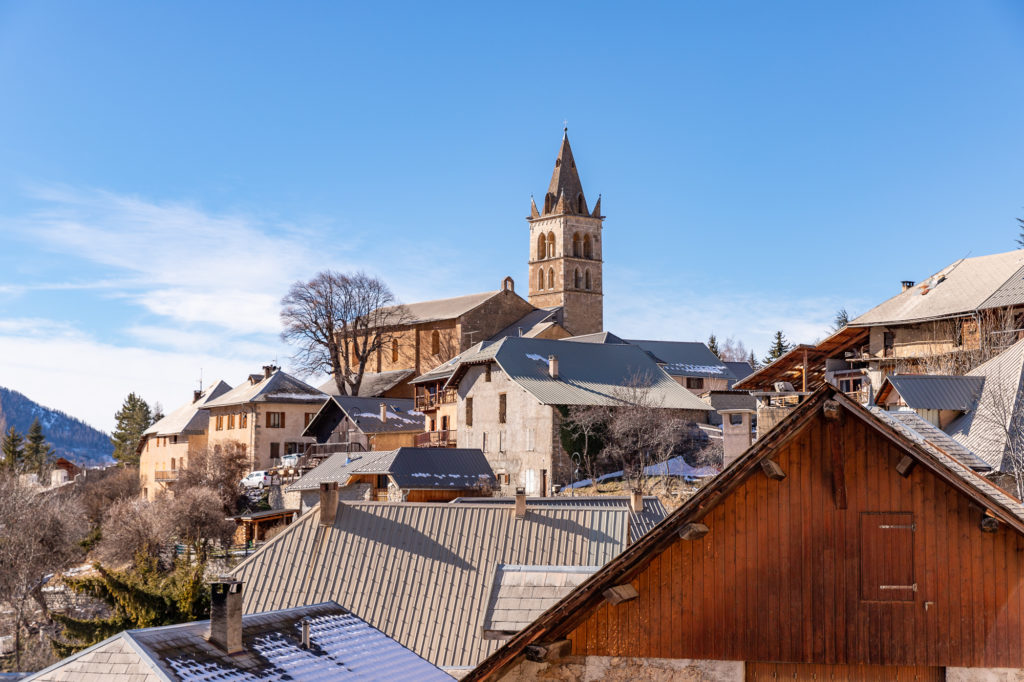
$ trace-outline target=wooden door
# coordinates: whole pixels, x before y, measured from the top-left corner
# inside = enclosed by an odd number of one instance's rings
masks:
[[[940,682],[946,679],[944,668],[917,666],[843,665],[747,662],[746,667],[746,682],[756,682],[790,680],[799,682],[810,681],[879,682]]]

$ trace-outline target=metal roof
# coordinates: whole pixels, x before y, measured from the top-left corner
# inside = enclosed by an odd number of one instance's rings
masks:
[[[889,392],[885,385],[887,383],[897,392],[907,406],[913,409],[922,409],[968,411],[975,406],[980,395],[985,379],[981,376],[920,375],[914,374],[893,374],[886,377],[876,399],[875,403],[881,405],[884,398]]]
[[[311,681],[344,679],[361,680],[452,680],[450,676],[337,604],[330,603],[242,616],[243,653],[229,655],[208,640],[209,620],[198,621],[176,625],[128,630],[74,655],[28,678],[34,680],[109,680],[113,682],[134,682],[154,680],[208,681],[301,680]],[[310,648],[302,646],[302,621],[309,621]]]
[[[379,396],[398,385],[403,380],[413,374],[414,370],[410,369],[404,369],[375,373],[364,373],[358,395],[364,397],[370,397]],[[341,395],[332,376],[320,386],[319,390],[328,395]]]
[[[495,343],[482,345],[476,353],[463,355],[458,368],[449,381],[449,385],[457,385],[465,368],[470,365],[494,360],[508,376],[542,403],[550,405],[618,405],[628,396],[627,386],[639,380],[650,383],[644,388],[651,405],[666,408],[708,411],[712,408],[682,387],[660,368],[652,357],[638,346],[631,344],[602,344],[530,338],[509,337]],[[551,355],[558,357],[558,378],[551,378],[547,361]]]
[[[915,412],[910,410],[888,411],[876,407],[871,410],[877,416],[891,422],[897,422],[896,426],[901,427],[906,431],[912,431],[920,438],[946,453],[954,457],[974,471],[983,472],[991,471],[992,467],[963,445],[921,417]]]
[[[534,337],[552,327],[562,323],[563,310],[561,306],[547,308],[537,308],[492,336],[489,340],[494,341],[509,336]]]
[[[724,361],[723,362],[730,371],[737,381],[742,379],[751,374],[755,371],[748,361]]]
[[[947,266],[922,282],[880,304],[852,321],[851,326],[879,325],[927,320],[960,315],[987,308],[1024,303],[1024,287],[1020,280],[1024,266],[1024,249],[1002,253],[961,259]]]
[[[630,541],[635,541],[649,531],[666,517],[668,513],[659,498],[652,496],[644,496],[642,512],[632,512],[629,496],[599,495],[577,495],[567,496],[561,495],[553,497],[527,497],[527,505],[542,507],[599,507],[625,509],[630,514]],[[514,497],[461,497],[451,501],[460,504],[514,504]]]
[[[637,345],[650,354],[671,376],[736,379],[727,366],[702,342],[627,340],[627,343]]]
[[[528,566],[500,564],[496,567],[482,626],[483,630],[499,638],[511,636],[534,621],[545,611],[596,572],[600,568],[596,566]]]
[[[394,456],[395,450],[382,451],[357,452],[349,453],[336,453],[308,472],[286,488],[287,492],[318,490],[322,482],[337,482],[341,486],[347,485],[350,476],[359,472],[360,468],[374,463],[378,459],[384,459],[390,461]]]
[[[231,386],[219,379],[204,391],[199,400],[184,404],[153,424],[143,434],[157,436],[174,435],[186,433],[203,433],[208,427],[209,413],[204,407],[210,402],[231,390]]]
[[[246,582],[244,611],[249,613],[332,600],[343,604],[375,627],[441,668],[473,666],[498,647],[498,642],[482,639],[481,626],[489,595],[488,586],[497,564],[601,566],[626,548],[628,513],[623,509],[603,507],[547,507],[528,504],[526,518],[518,519],[506,504],[457,504],[342,502],[333,525],[321,528],[318,511],[307,513],[234,569],[232,576]]]
[[[717,412],[728,411],[737,411],[741,410],[756,411],[756,400],[749,392],[743,391],[710,391],[709,398],[712,406]]]
[[[404,447],[388,451],[375,451],[360,453],[339,453],[332,456],[288,487],[287,491],[305,491],[316,490],[322,482],[335,481],[345,486],[350,476],[357,474],[389,474],[401,489],[471,489],[484,486],[493,486],[496,482],[492,469],[481,450],[473,448],[422,448]]]
[[[414,399],[346,396],[332,396],[332,400],[343,410],[352,422],[356,424],[363,433],[418,432],[424,431],[425,417],[422,413],[414,410]],[[380,403],[386,404],[386,422],[380,419]]]
[[[268,379],[260,375],[251,375],[254,381],[246,381],[212,401],[206,404],[207,408],[229,406],[256,402],[267,403],[322,403],[327,397],[323,392],[282,371],[275,371]]]
[[[577,342],[586,343],[619,344],[623,344],[628,342],[610,332],[605,331],[590,334],[573,336],[562,340]]]

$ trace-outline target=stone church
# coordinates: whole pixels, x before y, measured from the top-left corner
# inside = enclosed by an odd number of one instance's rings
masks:
[[[414,391],[409,381],[443,364],[479,342],[514,336],[553,339],[603,332],[602,223],[600,197],[590,211],[565,130],[541,210],[532,198],[529,218],[528,298],[518,295],[512,277],[506,277],[498,290],[403,305],[403,323],[386,346],[380,350],[364,377],[361,396],[413,397]],[[331,378],[320,389],[331,394],[338,392]]]

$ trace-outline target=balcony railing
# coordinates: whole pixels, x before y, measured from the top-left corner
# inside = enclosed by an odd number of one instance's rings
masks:
[[[177,481],[179,472],[176,470],[159,470],[155,472],[154,480],[158,482],[166,482]]]
[[[418,393],[415,397],[415,409],[419,411],[427,409],[433,409],[443,404],[449,404],[457,402],[457,391],[454,389],[446,389],[431,393]]]
[[[437,447],[442,448],[449,447],[453,448],[457,446],[457,431],[453,430],[444,430],[440,431],[432,431],[416,435],[414,442],[416,447]]]

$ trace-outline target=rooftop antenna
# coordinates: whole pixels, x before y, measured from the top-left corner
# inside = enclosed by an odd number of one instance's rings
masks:
[[[199,377],[199,389],[200,393],[201,393],[203,389],[203,385],[202,368],[200,368]]]

